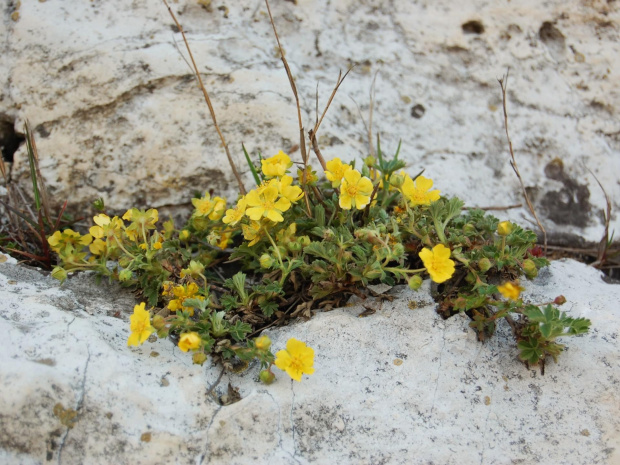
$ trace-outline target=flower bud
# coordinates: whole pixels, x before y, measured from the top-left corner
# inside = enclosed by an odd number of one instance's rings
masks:
[[[364,164],[369,167],[371,167],[375,165],[376,163],[376,158],[371,155],[364,159]]]
[[[525,274],[528,279],[532,279],[536,277],[538,274],[538,270],[533,260],[529,259],[525,259],[523,263],[523,270]]]
[[[271,268],[274,262],[274,259],[269,255],[265,253],[266,254],[261,255],[259,261],[261,268],[267,269]]]
[[[478,262],[478,267],[480,271],[484,273],[485,272],[489,270],[492,266],[492,265],[491,261],[487,258],[486,257],[481,259]]]
[[[160,330],[164,328],[166,323],[164,319],[161,315],[154,315],[151,322],[152,325],[156,330]]]
[[[93,205],[94,209],[100,212],[103,212],[105,209],[105,205],[104,200],[103,198],[99,198],[93,202]]]
[[[207,355],[202,352],[197,352],[193,354],[193,363],[196,364],[201,365],[206,361],[207,357]]]
[[[60,267],[55,267],[50,275],[54,278],[58,280],[62,283],[63,282],[67,279],[68,275],[67,271],[64,269]]]
[[[169,333],[168,329],[164,328],[163,328],[157,331],[157,337],[161,339],[167,338],[169,334]]]
[[[275,379],[275,374],[268,370],[262,370],[259,374],[259,378],[263,383],[268,385],[272,383]]]
[[[466,275],[465,280],[466,282],[470,284],[475,284],[476,282],[476,276],[471,272],[470,272]]]
[[[262,336],[260,337],[255,339],[255,347],[259,350],[269,350],[269,349],[271,345],[271,341],[269,337],[267,336]]]
[[[123,268],[127,268],[131,262],[132,260],[130,257],[124,256],[119,259],[119,265]]]
[[[565,302],[566,304],[566,298],[562,295],[558,295],[554,300],[554,304],[559,306],[564,304]]]
[[[506,236],[510,234],[513,230],[513,226],[511,222],[507,221],[503,221],[498,224],[497,231],[498,235],[502,236]]]
[[[289,242],[288,245],[288,249],[293,252],[297,252],[301,251],[302,247],[302,246],[300,243],[296,242]]]
[[[311,243],[311,239],[306,235],[307,236],[302,236],[297,239],[297,242],[304,248]]]
[[[421,287],[423,281],[420,275],[413,275],[408,281],[408,287],[413,290],[416,291]]]
[[[463,226],[463,232],[466,234],[474,234],[476,233],[476,229],[474,225],[470,223],[468,223]]]
[[[179,238],[181,241],[185,241],[189,239],[191,234],[190,235],[190,231],[186,229],[183,229],[179,234]]]
[[[125,282],[131,279],[133,275],[132,271],[128,269],[123,269],[119,274],[119,281],[121,282]]]
[[[406,177],[401,174],[395,173],[394,173],[390,176],[389,180],[389,184],[393,187],[399,189],[401,188],[404,183]]]

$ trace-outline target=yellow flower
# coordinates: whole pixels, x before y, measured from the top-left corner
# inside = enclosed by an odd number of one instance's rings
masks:
[[[207,217],[212,220],[217,220],[222,217],[226,209],[226,201],[220,197],[214,197],[213,200],[208,192],[203,197],[198,199],[196,198],[192,199],[192,204],[194,205],[195,209],[193,216],[198,217]]]
[[[249,225],[243,224],[242,226],[242,230],[244,238],[248,241],[250,241],[248,245],[250,247],[256,244],[260,240],[262,236],[261,231],[262,231],[262,227],[260,222],[252,221]]]
[[[339,203],[340,207],[348,210],[355,206],[358,210],[362,210],[370,201],[370,196],[373,190],[373,185],[369,178],[365,177],[362,177],[359,171],[353,169],[345,171],[340,188],[340,196]]]
[[[513,230],[513,226],[511,222],[507,221],[503,221],[498,224],[497,231],[498,235],[502,236],[506,236],[510,234]]]
[[[497,287],[498,291],[506,298],[511,300],[515,300],[519,299],[520,293],[525,289],[519,285],[518,281],[514,282],[507,282]]]
[[[122,218],[125,220],[130,221],[136,223],[141,226],[144,225],[148,229],[155,229],[155,225],[158,220],[158,211],[155,209],[150,209],[146,211],[135,209],[137,208],[132,208],[125,213]]]
[[[284,371],[293,379],[299,382],[303,373],[310,375],[314,373],[314,350],[301,341],[292,338],[287,341],[286,350],[277,351],[275,363],[276,367]]]
[[[198,295],[199,288],[197,284],[191,283],[172,287],[170,283],[165,283],[162,295],[168,295],[172,294],[175,298],[168,303],[168,309],[173,312],[180,310],[188,312],[191,317],[194,313],[194,307],[187,307],[183,306],[184,301],[189,298],[193,298],[201,300],[204,300],[204,296]]]
[[[432,280],[437,283],[441,283],[446,281],[451,278],[455,271],[455,262],[449,258],[451,253],[450,249],[441,244],[437,244],[432,250],[425,248],[419,253],[419,255]]]
[[[222,231],[220,237],[219,241],[215,244],[218,248],[222,249],[226,249],[229,244],[230,240],[232,236],[232,232],[228,231]]]
[[[52,250],[58,252],[70,246],[74,249],[80,250],[84,246],[89,245],[93,239],[91,235],[87,234],[83,236],[76,232],[70,229],[65,229],[63,232],[57,231],[47,239]]]
[[[296,202],[302,198],[304,194],[302,190],[299,186],[292,186],[293,178],[285,174],[276,185],[281,196],[287,199],[292,203]]]
[[[420,175],[414,181],[407,175],[402,185],[401,190],[406,199],[409,200],[410,204],[414,206],[419,205],[430,205],[430,203],[439,199],[440,197],[440,190],[435,190],[429,191],[433,185],[433,181]]]
[[[157,241],[153,243],[153,248],[156,250],[158,250],[162,248],[162,244],[161,241]]]
[[[100,239],[95,239],[89,246],[89,248],[90,252],[94,255],[102,255],[106,252],[107,248],[107,243]]]
[[[289,156],[282,151],[279,151],[277,154],[267,159],[261,160],[262,170],[263,174],[268,177],[280,177],[285,175],[287,171],[293,164]]]
[[[251,208],[247,208],[245,213],[252,221],[257,221],[264,217],[276,222],[283,222],[282,213],[290,208],[291,204],[287,198],[282,197],[276,201],[279,195],[278,188],[274,185],[270,185],[260,194],[254,189],[246,195],[247,205]]]
[[[335,158],[326,163],[327,171],[326,169],[325,173],[327,180],[331,181],[333,189],[339,187],[344,176],[346,172],[352,169],[350,165],[341,163],[340,158]]]
[[[130,317],[130,327],[131,333],[126,344],[129,346],[137,346],[143,344],[154,331],[155,331],[150,322],[150,314],[145,308],[145,303],[143,302],[134,306],[134,313]]]
[[[190,350],[196,350],[200,347],[201,343],[201,339],[200,335],[196,332],[190,332],[188,333],[182,333],[179,341],[178,346],[182,352],[187,352]]]
[[[245,198],[246,197],[242,197],[237,203],[234,209],[230,209],[226,210],[226,214],[222,220],[223,223],[233,226],[237,224],[243,217],[247,206],[247,202]]]

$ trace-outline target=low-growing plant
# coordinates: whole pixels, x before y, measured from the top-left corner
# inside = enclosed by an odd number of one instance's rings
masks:
[[[316,309],[340,307],[352,295],[365,296],[368,284],[405,284],[417,291],[428,274],[443,317],[464,312],[482,341],[494,333],[501,318],[510,323],[521,358],[527,365],[543,365],[548,356],[556,360],[563,347],[556,339],[588,332],[589,320],[569,317],[557,308],[565,300],[560,296],[552,302],[537,304],[521,300],[519,278],[533,279],[548,262],[544,257],[535,233],[476,209],[465,209],[461,199],[443,197],[423,171],[411,176],[400,157],[400,144],[391,158],[385,155],[378,138],[374,154],[357,163],[346,163],[337,157],[325,162],[315,138],[327,107],[308,136],[320,166],[318,174],[309,163],[303,126],[300,119],[302,162],[298,166],[282,151],[255,164],[243,146],[243,150],[257,185],[247,193],[238,175],[240,195],[231,202],[208,192],[192,200],[194,209],[186,223],[179,228],[171,220],[161,221],[157,209],[130,209],[120,217],[107,214],[101,199],[89,233],[82,235],[71,230],[57,231],[47,241],[60,260],[52,275],[63,282],[71,271],[89,270],[138,290],[143,299],[131,317],[129,345],[142,345],[152,334],[173,340],[183,352],[192,353],[194,363],[203,364],[208,357],[230,369],[256,358],[263,368],[259,378],[268,384],[275,378],[271,368],[274,364],[296,380],[313,372],[314,350],[291,338],[286,349],[273,354],[267,336],[258,336],[266,328],[297,318],[310,318]],[[294,81],[282,52],[281,57],[298,103]],[[214,113],[206,90],[201,86],[216,125]],[[344,78],[340,77],[330,101]]]

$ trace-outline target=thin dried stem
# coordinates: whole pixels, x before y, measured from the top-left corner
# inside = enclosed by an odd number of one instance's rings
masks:
[[[297,90],[293,76],[287,61],[285,57],[283,48],[282,48],[276,28],[270,8],[269,1],[265,0],[270,20],[278,46],[281,58],[295,98],[296,103],[299,127],[300,135],[300,147],[302,156],[302,160],[304,164],[304,170],[308,163],[308,160],[305,137],[305,133],[302,120],[300,104]]]
[[[508,77],[508,70],[506,74],[502,79],[498,79],[502,92],[503,108],[505,131],[508,143],[511,159],[510,164],[520,183],[525,200],[527,205],[543,235],[544,249],[544,253],[547,254],[547,236],[546,231],[540,221],[525,188],[523,180],[520,174],[514,154],[512,142],[509,133],[508,124],[507,101],[507,95],[506,93]]]
[[[464,206],[463,205],[462,210],[471,210],[475,209],[479,210],[488,211],[494,210],[495,211],[502,211],[511,209],[520,208],[524,205],[520,203],[519,204],[515,204],[506,206],[498,206],[478,207],[474,207]]]
[[[606,212],[604,215],[605,227],[603,235],[598,247],[597,259],[594,263],[590,264],[595,267],[600,267],[605,263],[608,249],[610,245],[609,230],[611,214],[611,209],[612,207],[610,199],[605,189],[597,177],[587,166],[586,168],[594,178],[604,194],[606,203]]]
[[[239,190],[242,195],[245,195],[247,191],[244,186],[239,173],[233,160],[226,142],[217,122],[216,115],[209,96],[202,79],[183,29],[166,0],[162,0],[165,5],[182,36],[190,58],[194,71],[196,77],[199,83],[199,86],[203,94],[211,115],[215,127],[223,146],[234,175],[237,180],[239,186]]]
[[[350,72],[353,68],[351,66],[343,76],[341,71],[339,71],[339,75],[335,86],[321,115],[322,116],[316,120],[314,128],[309,131],[309,135],[313,149],[324,171],[327,169],[325,161],[319,149],[317,139],[316,139],[319,128],[335,96],[340,86]],[[318,83],[317,85],[317,96],[316,98],[317,114],[318,117]]]
[[[378,74],[378,70],[374,75],[370,93],[369,116],[369,122],[367,127],[368,135],[368,141],[369,145],[370,155],[374,157],[376,155],[373,143],[372,132],[373,112],[374,108],[375,92],[375,87],[376,79]]]

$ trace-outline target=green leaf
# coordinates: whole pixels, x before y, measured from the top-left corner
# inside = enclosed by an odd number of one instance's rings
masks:
[[[264,315],[268,317],[272,316],[275,311],[278,310],[279,307],[277,303],[271,300],[267,300],[260,303],[259,302],[259,307],[260,307]]]
[[[525,341],[520,341],[517,345],[520,351],[519,357],[524,361],[525,361],[532,365],[536,365],[543,357],[543,350],[540,348],[538,340],[533,338],[531,338]]]
[[[244,340],[247,334],[249,334],[252,330],[251,326],[247,323],[242,322],[238,320],[236,323],[228,328],[229,333],[235,341],[239,342]]]
[[[253,163],[251,161],[247,151],[243,143],[242,142],[242,147],[246,160],[247,163],[253,176],[257,186],[260,186],[261,183],[260,178]]]

